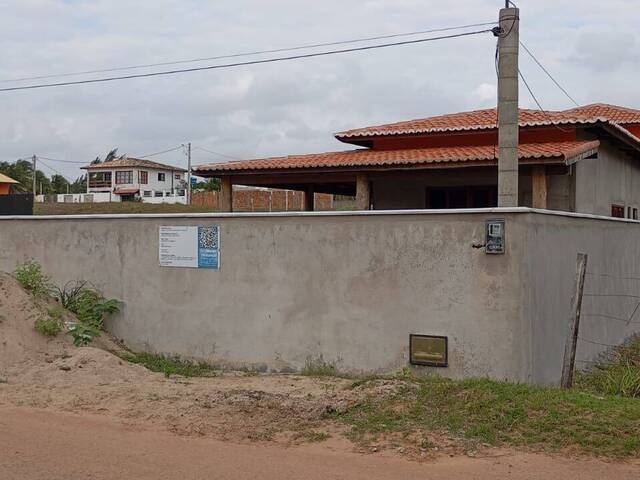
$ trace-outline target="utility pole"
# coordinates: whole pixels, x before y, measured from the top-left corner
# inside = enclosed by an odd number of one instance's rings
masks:
[[[497,108],[498,120],[498,207],[513,207],[518,206],[518,153],[519,131],[518,90],[519,76],[518,63],[519,41],[519,8],[509,8],[510,1],[506,0],[505,8],[500,10],[499,17],[499,28],[493,31],[498,37],[498,104]]]
[[[191,198],[192,194],[191,189],[192,189],[191,182],[191,143],[190,141],[187,145],[188,170],[187,175],[187,205],[191,205]]]
[[[36,196],[37,192],[36,167],[36,160],[37,158],[35,154],[32,156],[32,160],[33,182],[33,187],[32,189],[34,197]]]

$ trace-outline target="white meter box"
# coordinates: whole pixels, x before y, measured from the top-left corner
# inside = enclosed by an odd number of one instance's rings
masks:
[[[159,266],[169,267],[202,268],[219,269],[220,263],[220,244],[219,225],[211,225],[201,226],[159,226]]]

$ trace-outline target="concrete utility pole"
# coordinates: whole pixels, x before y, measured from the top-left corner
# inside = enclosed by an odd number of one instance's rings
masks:
[[[191,143],[190,141],[187,145],[188,170],[187,175],[187,205],[191,205],[192,188],[191,183]]]
[[[36,160],[37,158],[35,154],[32,157],[33,182],[32,189],[34,197],[37,193],[36,169]]]
[[[506,8],[500,10],[499,18],[498,51],[499,58],[498,65],[498,143],[499,150],[498,157],[498,207],[513,207],[518,206],[518,144],[519,140],[518,115],[518,85],[519,81],[518,64],[519,40],[519,8],[508,8],[510,2],[506,1]]]

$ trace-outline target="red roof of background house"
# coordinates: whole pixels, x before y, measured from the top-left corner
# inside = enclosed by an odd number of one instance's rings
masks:
[[[89,170],[117,168],[144,168],[166,170],[178,172],[185,172],[188,170],[178,167],[159,163],[144,159],[139,159],[131,157],[126,157],[124,158],[120,158],[110,161],[81,167],[82,169]]]
[[[316,154],[298,155],[251,160],[229,162],[199,166],[195,168],[196,173],[259,170],[274,170],[308,168],[352,167],[396,165],[415,165],[454,162],[497,162],[497,147],[493,145],[479,146],[449,147],[390,150],[376,150],[364,149]],[[524,160],[544,159],[568,162],[578,156],[594,154],[599,145],[599,141],[577,141],[523,144],[519,145],[519,159]]]
[[[362,167],[392,165],[414,165],[459,162],[464,163],[484,161],[496,162],[497,148],[492,144],[476,146],[437,147],[388,150],[363,149],[349,151],[279,157],[211,164],[195,167],[196,173],[262,170],[274,170],[337,167]],[[555,126],[562,129],[562,125],[589,126],[598,126],[636,150],[640,151],[640,139],[636,136],[640,130],[640,110],[605,104],[594,104],[563,111],[547,111],[520,109],[519,114],[520,127]],[[496,130],[497,109],[483,109],[350,130],[335,134],[339,141],[369,146],[372,137],[486,130]],[[566,162],[577,156],[595,154],[599,145],[597,141],[558,141],[552,142],[520,144],[520,159],[555,159]]]
[[[496,129],[497,113],[496,108],[488,109],[457,113],[354,129],[336,133],[335,137],[339,140],[347,142],[349,138],[360,137],[457,131],[491,129]],[[621,124],[633,124],[640,123],[640,110],[605,104],[594,104],[562,111],[546,111],[526,109],[519,109],[519,123],[521,127],[572,124],[589,124],[601,122],[609,122]]]

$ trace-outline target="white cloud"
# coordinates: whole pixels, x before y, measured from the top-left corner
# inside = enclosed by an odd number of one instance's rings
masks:
[[[332,133],[343,129],[494,105],[495,97],[494,36],[487,35],[299,61],[136,80],[0,94],[0,160],[38,154],[45,156],[87,161],[115,147],[134,156],[157,151],[187,142],[234,156],[249,157],[349,148],[333,139]],[[0,79],[193,58],[487,21],[497,18],[498,2],[486,0],[460,0],[454,4],[433,0],[326,0],[322,2],[291,0],[216,0],[141,0],[136,2],[109,0],[4,0],[0,24]],[[597,1],[521,0],[522,40],[580,102],[610,101],[640,107],[640,92],[636,87],[638,68],[637,46],[640,40],[636,28],[640,14],[623,0]],[[570,103],[522,51],[521,67],[546,109],[567,107]],[[194,149],[194,163],[223,160]],[[81,172],[71,164],[54,165],[73,178]],[[180,153],[154,157],[170,163],[185,162]],[[521,105],[534,106],[526,91],[521,88]]]

